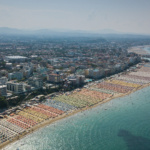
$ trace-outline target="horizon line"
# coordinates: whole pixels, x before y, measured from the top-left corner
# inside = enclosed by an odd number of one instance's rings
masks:
[[[23,28],[9,27],[3,26],[1,27],[0,28],[1,30],[2,28],[16,30],[24,31],[22,30],[27,31],[32,31],[47,30],[51,30],[57,32],[75,32],[73,33],[77,32],[75,33],[79,32],[83,32],[89,34],[87,33],[92,34],[112,34],[123,35],[121,34],[126,35],[124,34],[131,35],[141,35],[150,36],[150,33],[141,33],[129,32],[125,32],[112,29],[108,28],[107,30],[106,28],[97,30],[91,30],[75,29],[59,28],[35,28],[37,29],[29,28]]]

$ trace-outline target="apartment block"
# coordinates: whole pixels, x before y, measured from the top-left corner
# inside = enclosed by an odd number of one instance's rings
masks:
[[[7,90],[9,90],[15,93],[21,93],[25,92],[25,88],[24,83],[8,82],[7,85]]]
[[[0,85],[0,96],[6,96],[7,94],[7,92],[6,85]]]

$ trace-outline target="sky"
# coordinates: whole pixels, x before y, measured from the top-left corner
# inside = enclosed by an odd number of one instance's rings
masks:
[[[0,0],[0,27],[8,27],[22,29],[62,29],[77,30],[98,31],[104,29],[112,29],[120,32],[131,33],[137,33],[150,34],[150,0]]]

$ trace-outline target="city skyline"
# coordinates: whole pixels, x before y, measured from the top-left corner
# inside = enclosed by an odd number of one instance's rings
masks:
[[[96,0],[90,1],[92,0],[72,1],[62,0],[50,1],[46,0],[42,1],[36,0],[30,0],[22,1],[16,0],[12,1],[8,0],[0,0],[0,18],[1,20],[0,27],[6,27],[22,29],[61,29],[76,30],[97,31],[105,29],[110,29],[121,32],[127,33],[131,33],[150,34],[149,26],[150,24],[150,20],[148,19],[148,15],[150,12],[149,5],[150,7],[150,1],[146,0],[125,0],[127,1],[119,0],[114,0],[113,2],[109,0],[104,1],[100,0]]]

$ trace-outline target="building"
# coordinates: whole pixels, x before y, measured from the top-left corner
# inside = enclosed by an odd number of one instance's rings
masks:
[[[50,74],[48,75],[47,76],[47,81],[54,83],[59,83],[64,81],[62,80],[66,77],[65,74]]]
[[[0,85],[6,85],[6,84],[8,80],[6,77],[1,77],[0,80]]]
[[[25,92],[25,87],[24,83],[8,82],[7,85],[7,90],[9,90],[13,92],[18,94],[21,93]]]
[[[78,75],[76,76],[77,82],[77,84],[81,84],[79,85],[84,84],[85,78],[85,76],[83,75]]]
[[[6,63],[6,68],[8,69],[12,69],[12,63]]]
[[[29,78],[31,74],[31,71],[29,70],[24,70],[23,73],[23,75],[25,78]]]
[[[5,56],[4,60],[8,62],[25,62],[27,59],[27,57],[21,56]]]
[[[75,73],[75,67],[71,67],[69,68],[71,73]]]
[[[48,69],[44,67],[40,67],[40,65],[36,70],[37,72],[41,74],[47,72],[48,70]]]
[[[59,83],[60,81],[60,75],[58,74],[50,74],[48,75],[47,76],[47,80],[50,82],[55,83]]]
[[[104,75],[107,76],[111,74],[112,74],[116,73],[113,71],[116,69],[104,69]]]
[[[43,84],[43,80],[41,78],[35,77],[31,77],[30,79],[29,77],[28,84],[36,88],[42,88]]]
[[[27,78],[31,76],[33,72],[34,68],[33,70],[33,64],[32,63],[28,63],[28,64],[23,65],[23,74],[25,78]]]
[[[0,96],[7,96],[7,88],[6,87],[8,86],[4,85],[0,85]]]
[[[88,77],[89,77],[89,69],[85,69],[85,76]]]
[[[15,79],[19,80],[23,79],[23,73],[21,72],[15,72],[13,73],[8,73],[8,79],[11,80]]]
[[[25,90],[26,92],[30,92],[31,90],[31,86],[27,84],[25,84]]]
[[[121,64],[117,64],[115,65],[114,66],[115,70],[117,71],[121,71],[122,67]]]
[[[71,75],[67,77],[69,81],[70,81],[72,85],[80,85],[84,84],[85,78],[85,76],[83,75]]]
[[[91,76],[95,79],[97,79],[101,77],[100,72],[98,69],[94,69],[96,70],[93,70],[93,76]]]
[[[84,73],[86,77],[89,77],[94,79],[98,79],[103,76],[104,76],[104,70],[94,69],[86,69]]]

